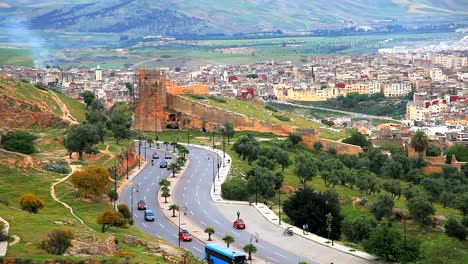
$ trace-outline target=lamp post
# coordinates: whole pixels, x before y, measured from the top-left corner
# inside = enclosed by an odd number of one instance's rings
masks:
[[[215,132],[213,129],[212,134],[212,139],[213,151],[215,147]]]
[[[116,195],[117,193],[117,157],[115,157],[114,167],[113,171],[114,173],[113,172],[114,176],[113,174],[114,182],[114,191]],[[114,210],[116,210],[116,206],[117,202],[118,201],[114,200]]]
[[[187,144],[189,147],[190,143],[190,131],[191,130],[187,129]]]
[[[217,152],[215,152],[217,165],[217,173],[218,179],[220,178],[219,174],[220,166],[221,166],[219,160],[219,156]],[[217,148],[215,145],[215,149],[217,150]]]
[[[138,192],[140,185],[138,184],[134,185],[133,185],[131,189],[131,206],[130,204],[131,211],[131,219],[133,219],[133,209],[134,205],[133,200],[133,194],[136,188],[136,192]]]
[[[180,224],[181,226],[181,214],[180,212],[183,211],[185,216],[187,213],[188,208],[186,207],[182,207],[179,209],[179,218],[178,231],[179,229],[178,238],[178,245],[180,248],[180,239],[179,235],[181,231]]]
[[[258,172],[257,167],[255,167],[255,205],[257,205],[258,201],[258,180],[257,182],[258,176],[257,177]]]
[[[127,152],[126,167],[126,178],[128,181],[129,177],[129,158],[130,144],[127,148]]]
[[[215,179],[214,164],[214,158],[212,154],[210,153],[207,154],[207,158],[209,161],[211,157],[213,169],[213,173],[212,177],[213,179],[213,191],[216,192],[215,183]]]
[[[281,225],[281,206],[280,193],[278,188],[278,201],[279,209],[278,213],[279,219],[278,218],[279,222],[279,225]]]
[[[140,160],[141,153],[141,136],[140,133],[138,137],[139,141],[138,154],[138,166],[140,170],[141,167],[141,158]]]
[[[145,161],[147,161],[146,152],[147,154],[146,150],[147,152],[147,140],[146,142],[147,136],[145,132],[144,134],[144,142],[145,146],[144,144],[144,149],[145,155],[144,153],[145,158]]]
[[[222,163],[224,168],[225,166],[225,128],[223,127],[221,131],[222,131],[222,137],[223,153],[223,161]]]
[[[255,243],[258,243],[259,238],[259,234],[255,232],[256,233],[251,234],[250,240],[250,244],[253,244],[253,240],[255,237]]]

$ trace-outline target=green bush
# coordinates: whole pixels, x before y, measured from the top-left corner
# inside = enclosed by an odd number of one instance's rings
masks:
[[[440,155],[441,153],[441,149],[435,145],[434,144],[430,144],[426,150],[426,154],[427,156],[431,156],[435,157]]]
[[[131,213],[127,204],[119,204],[117,207],[118,211],[122,214],[124,218],[130,219],[131,217]]]
[[[210,98],[216,101],[221,103],[225,103],[227,102],[225,98],[224,97],[214,96],[210,96]]]
[[[48,171],[50,171],[65,174],[69,173],[69,169],[65,166],[61,164],[53,163],[46,163],[43,168]]]
[[[266,109],[271,111],[274,112],[278,112],[278,110],[272,106],[270,105],[265,105],[265,107]]]
[[[206,99],[206,97],[202,95],[194,94],[189,96],[192,97],[190,98],[196,99],[203,100],[201,99]]]
[[[35,152],[35,149],[33,143],[34,140],[38,137],[26,131],[15,130],[17,131],[11,131],[4,135],[2,139],[2,144],[6,150],[17,152],[25,154],[31,154]]]
[[[223,183],[221,187],[222,192],[222,196],[224,199],[235,200],[247,200],[248,198],[248,187],[247,189],[248,183],[244,179],[237,177],[233,177],[235,178],[230,178]]]
[[[452,218],[450,218],[445,225],[445,232],[448,236],[456,238],[460,240],[466,240],[467,233],[467,229],[461,224],[456,220]]]
[[[279,120],[282,121],[289,122],[290,120],[290,118],[289,117],[277,114],[272,115]]]
[[[56,229],[51,231],[48,235],[47,239],[43,240],[40,244],[40,248],[44,249],[46,251],[50,254],[57,255],[61,255],[65,253],[69,246],[71,246],[71,241],[74,237],[73,233],[71,231],[63,229]]]

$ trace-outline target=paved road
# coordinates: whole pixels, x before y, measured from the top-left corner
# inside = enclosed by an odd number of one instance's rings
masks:
[[[202,230],[208,225],[215,229],[218,240],[226,234],[232,234],[236,240],[232,247],[240,249],[246,244],[250,243],[251,235],[255,232],[259,233],[260,238],[254,258],[261,259],[269,263],[292,263],[296,264],[301,261],[306,261],[310,263],[372,263],[356,257],[318,244],[312,241],[299,236],[288,237],[282,236],[283,229],[269,222],[251,206],[224,204],[217,204],[213,203],[209,194],[213,177],[213,160],[208,160],[208,154],[212,152],[200,148],[188,147],[190,153],[188,157],[191,161],[184,174],[178,182],[173,191],[173,203],[188,207],[187,216],[192,224],[199,226]],[[132,186],[140,185],[139,192],[134,192],[134,213],[135,225],[145,232],[167,239],[171,243],[177,245],[178,241],[177,235],[178,227],[166,219],[160,210],[156,198],[159,180],[168,176],[170,172],[165,169],[160,169],[156,162],[154,167],[148,165],[134,178],[129,186],[125,188],[120,198],[122,202],[130,204]],[[149,209],[154,210],[156,217],[156,222],[145,222],[143,218],[143,211],[136,210],[136,203],[141,199],[145,199]],[[183,247],[189,250],[197,257],[202,257],[203,243],[195,239],[191,242],[181,243]],[[245,218],[247,227],[244,231],[232,228],[232,221],[237,218],[236,211],[241,211],[241,218]],[[148,159],[153,151],[147,151]]]
[[[166,168],[159,168],[159,160],[156,161],[153,167],[149,161],[147,164],[142,170],[130,183],[122,192],[119,199],[121,203],[131,204],[131,199],[132,187],[135,191],[133,193],[133,209],[134,225],[139,227],[142,231],[165,239],[174,245],[178,245],[178,227],[169,221],[163,214],[159,207],[157,199],[157,192],[159,189],[159,181],[164,178],[168,177],[170,173]],[[195,239],[191,242],[181,243],[181,246],[191,251],[196,257],[203,258],[204,244]],[[155,222],[148,222],[144,220],[144,214],[143,210],[138,210],[136,206],[139,200],[145,200],[148,209],[152,209],[155,214]],[[153,151],[147,151],[147,158],[150,159]],[[162,153],[159,149],[158,153]],[[135,187],[138,183],[139,187]]]

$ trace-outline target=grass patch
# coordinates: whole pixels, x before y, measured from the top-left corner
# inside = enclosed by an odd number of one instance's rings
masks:
[[[63,103],[65,103],[70,113],[69,114],[73,117],[79,122],[82,123],[85,119],[86,106],[82,103],[64,94],[55,92],[55,93],[60,99]]]

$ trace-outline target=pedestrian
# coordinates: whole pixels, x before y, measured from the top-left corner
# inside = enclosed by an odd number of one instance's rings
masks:
[[[306,224],[303,224],[303,234],[306,234]]]
[[[240,211],[237,211],[237,217],[239,220],[240,216]]]
[[[264,200],[264,205],[267,206],[268,204],[266,200]]]
[[[305,227],[305,232],[307,235],[308,231],[308,225],[306,222]]]

